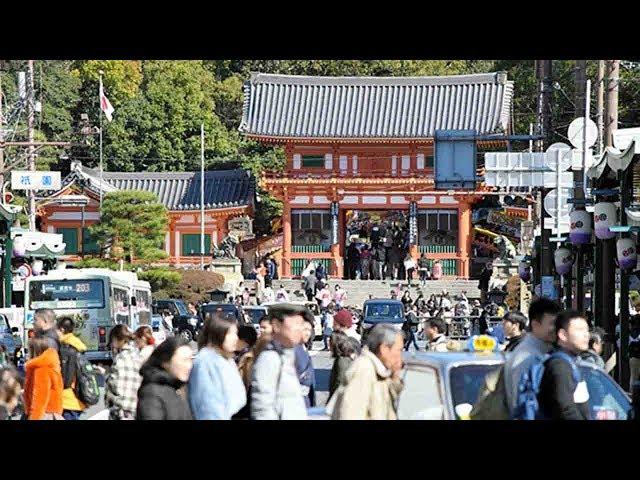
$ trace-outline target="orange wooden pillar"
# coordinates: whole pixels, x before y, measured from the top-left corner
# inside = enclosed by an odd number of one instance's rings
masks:
[[[461,260],[461,270],[459,273],[462,278],[470,278],[471,266],[471,254],[472,236],[471,229],[472,225],[471,218],[471,205],[468,201],[459,200],[458,215],[458,248]]]
[[[283,240],[282,263],[282,278],[291,278],[291,249],[292,241],[291,218],[291,207],[288,199],[285,195],[283,210],[282,224],[283,228]]]

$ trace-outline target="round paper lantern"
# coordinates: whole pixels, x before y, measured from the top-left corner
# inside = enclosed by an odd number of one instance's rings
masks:
[[[605,202],[600,202],[595,205],[594,212],[595,234],[597,238],[602,240],[607,239],[615,238],[615,233],[610,231],[608,227],[615,225],[617,218],[615,205],[613,203]]]
[[[526,262],[522,261],[519,263],[518,272],[519,276],[522,281],[527,282],[531,279],[531,270],[529,264]]]
[[[572,244],[587,244],[591,241],[592,227],[591,215],[585,210],[574,210],[570,212],[570,239]]]
[[[14,239],[13,248],[13,256],[16,257],[24,257],[26,253],[26,244],[23,238],[21,237],[17,237]]]
[[[564,275],[570,272],[572,267],[573,262],[573,258],[572,254],[570,250],[566,248],[560,248],[555,251],[554,257],[556,270],[559,275]]]
[[[619,267],[623,270],[631,270],[635,268],[637,263],[637,250],[635,242],[632,238],[621,238],[617,240],[617,255]]]
[[[43,264],[42,260],[34,260],[32,264],[32,271],[34,276],[37,276],[41,274],[43,270]]]

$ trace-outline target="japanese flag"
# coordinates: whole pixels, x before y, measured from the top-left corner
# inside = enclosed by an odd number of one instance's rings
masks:
[[[112,116],[114,109],[108,99],[104,93],[103,89],[102,80],[100,80],[99,90],[100,104],[101,109],[110,123],[112,120]]]

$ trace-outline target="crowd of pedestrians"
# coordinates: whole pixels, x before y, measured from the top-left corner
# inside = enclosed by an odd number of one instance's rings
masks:
[[[206,315],[195,355],[191,346],[179,337],[169,337],[157,346],[145,326],[133,332],[125,325],[117,325],[110,331],[109,340],[113,361],[105,380],[105,404],[111,420],[155,420],[306,419],[310,408],[317,407],[315,368],[307,346],[313,334],[314,317],[305,306],[283,302],[271,305],[258,330],[221,315]],[[602,354],[603,330],[590,328],[583,314],[570,310],[562,311],[556,302],[543,298],[532,302],[527,315],[513,311],[502,315],[500,335],[489,328],[485,333],[494,336],[507,356],[504,365],[487,376],[470,415],[471,419],[591,419],[588,388],[578,366],[579,359],[604,368]],[[428,351],[441,352],[461,350],[461,346],[447,335],[447,321],[438,313],[449,297],[445,293],[435,298],[413,300],[403,292],[401,297],[404,301],[408,320],[401,330],[387,324],[378,324],[371,329],[363,343],[354,328],[352,315],[347,308],[337,308],[334,297],[326,307],[325,344],[333,360],[329,380],[329,397],[325,412],[333,419],[397,419],[397,399],[402,391],[402,350],[417,345],[415,334],[419,325]],[[42,309],[35,312],[35,334],[29,341],[29,360],[25,363],[24,379],[11,367],[0,368],[0,418],[10,418],[21,402],[25,420],[77,420],[90,405],[95,403],[83,388],[86,380],[79,360],[87,347],[74,334],[74,321],[66,317],[56,322],[52,310]],[[437,309],[436,315],[429,315],[421,322],[418,313],[429,303],[427,311]],[[634,316],[633,325],[637,328],[639,319]],[[466,302],[462,294],[455,302]]]

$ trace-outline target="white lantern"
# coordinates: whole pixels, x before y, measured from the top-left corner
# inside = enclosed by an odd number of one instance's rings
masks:
[[[591,241],[592,227],[591,215],[585,210],[574,210],[570,212],[570,239],[572,244],[587,244]]]
[[[565,247],[556,249],[554,256],[556,272],[560,275],[564,275],[570,272],[572,267],[573,261],[573,257],[571,251]]]
[[[531,272],[530,267],[528,263],[524,261],[519,262],[518,272],[520,277],[522,281],[527,282],[530,280],[531,276]]]
[[[621,270],[631,270],[635,268],[637,263],[637,248],[634,239],[630,238],[621,238],[617,240],[617,259]]]
[[[23,238],[21,237],[17,237],[14,239],[13,248],[13,256],[18,257],[24,257],[26,253],[26,244]]]
[[[595,205],[594,212],[595,234],[597,238],[602,240],[614,238],[616,233],[610,231],[608,227],[615,225],[617,220],[616,208],[613,203],[605,202],[600,202]]]
[[[41,274],[43,270],[43,264],[42,260],[34,260],[32,264],[32,271],[34,276],[37,276]]]

